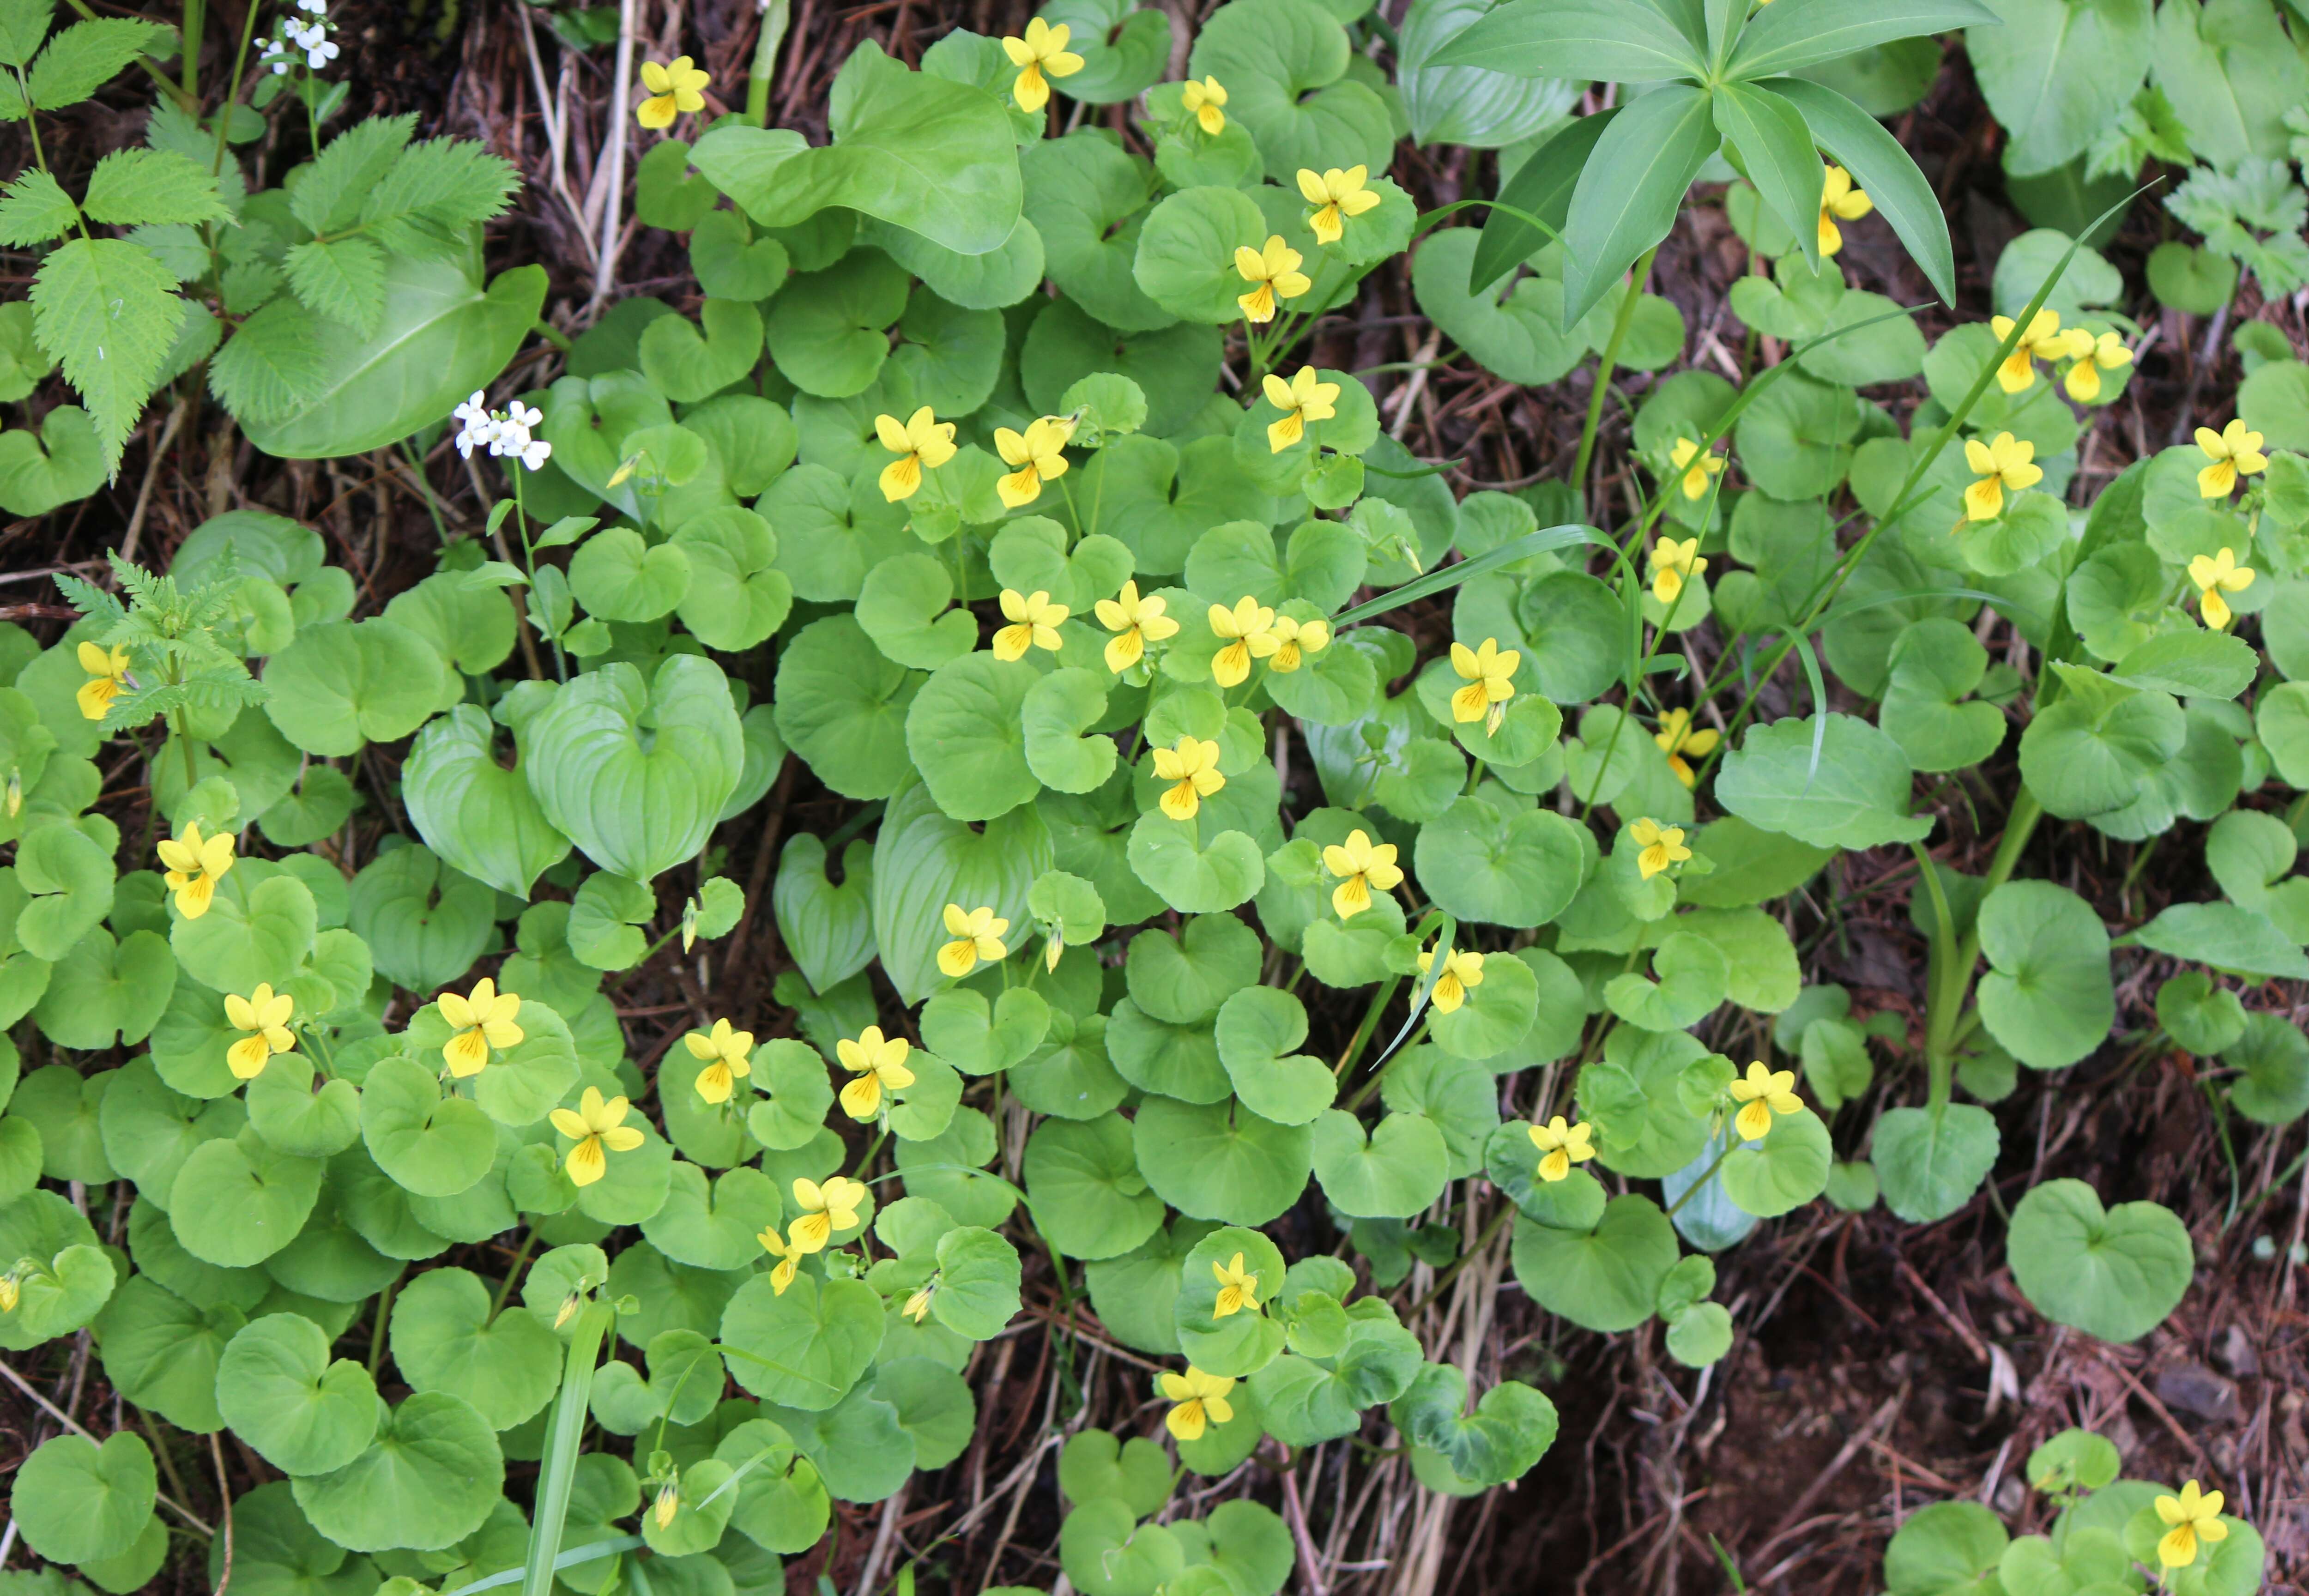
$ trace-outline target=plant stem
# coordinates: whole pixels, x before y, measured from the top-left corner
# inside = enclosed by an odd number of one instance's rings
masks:
[[[1429,1292],[1415,1307],[1409,1316],[1414,1316],[1433,1304],[1466,1264],[1484,1251],[1498,1234],[1516,1215],[1517,1210],[1512,1203],[1504,1206],[1489,1222],[1473,1244],[1439,1276]]]
[[[1667,1217],[1672,1218],[1693,1196],[1705,1188],[1715,1177],[1736,1144],[1727,1128],[1725,1144],[1699,1179],[1680,1196],[1666,1211]]]
[[[790,0],[764,0],[760,32],[748,79],[745,119],[756,127],[765,127],[775,59],[789,24]]]
[[[504,1280],[493,1298],[490,1312],[491,1323],[503,1309],[519,1279],[523,1265],[538,1238],[534,1223],[525,1226],[523,1237]]]
[[[398,1287],[406,1272],[405,1266],[380,1293],[377,1302],[368,1362],[368,1370],[373,1380],[380,1369],[385,1345],[387,1325]]]
[[[584,1428],[593,1379],[601,1343],[615,1316],[610,1305],[593,1300],[581,1305],[568,1345],[564,1375],[549,1428],[541,1465],[534,1515],[523,1580],[523,1596],[551,1596],[555,1580],[554,1571],[575,1480],[575,1466]]]
[[[198,70],[200,52],[204,30],[206,0],[184,0],[181,33],[182,85],[185,95],[197,99],[199,89]]]
[[[1574,488],[1586,502],[1586,484],[1605,398],[1618,358],[1656,252],[1656,245],[1639,257],[1635,264],[1629,287],[1599,361],[1571,479]]]
[[[212,177],[221,175],[227,149],[231,110],[237,106],[243,80],[246,57],[253,38],[259,7],[251,3],[246,9],[242,32],[237,47],[230,88],[216,114],[218,127],[212,168]]]

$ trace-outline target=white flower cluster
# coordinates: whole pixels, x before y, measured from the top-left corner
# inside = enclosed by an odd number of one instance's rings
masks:
[[[551,454],[552,445],[543,439],[532,437],[532,430],[543,419],[541,411],[514,401],[509,410],[497,413],[486,409],[486,393],[477,390],[453,414],[463,425],[454,441],[462,457],[470,458],[474,447],[484,446],[491,456],[519,458],[530,470],[539,470]]]
[[[304,53],[309,69],[318,71],[340,55],[339,47],[327,37],[331,25],[325,17],[327,0],[294,0],[298,10],[312,13],[309,21],[291,16],[281,19],[279,35],[264,40],[260,56],[276,76],[288,73],[298,53]]]

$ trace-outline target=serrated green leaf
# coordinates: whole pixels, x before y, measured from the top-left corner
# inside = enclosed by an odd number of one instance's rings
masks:
[[[123,240],[76,238],[57,248],[40,266],[32,290],[36,336],[42,349],[60,362],[66,378],[82,395],[102,444],[108,470],[117,470],[123,447],[172,347],[186,304],[176,294],[174,276],[151,253]]]
[[[231,211],[222,202],[214,176],[180,153],[132,147],[108,154],[99,162],[85,190],[84,208],[91,220],[119,225],[186,224],[231,220]]]
[[[385,256],[378,246],[365,237],[348,237],[327,241],[316,239],[293,246],[285,255],[290,289],[308,309],[351,326],[366,337],[374,335],[383,311]]]
[[[160,24],[124,19],[98,19],[80,22],[51,39],[33,66],[29,80],[31,103],[41,110],[51,111],[86,100],[141,53],[158,52],[172,30]]]
[[[27,171],[0,193],[0,244],[20,247],[48,242],[72,230],[79,212],[70,197],[48,172],[35,168]]]

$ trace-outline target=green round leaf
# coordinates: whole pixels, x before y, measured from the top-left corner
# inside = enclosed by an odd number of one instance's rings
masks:
[[[1308,1126],[1279,1126],[1240,1105],[1221,1103],[1203,1108],[1154,1096],[1141,1105],[1132,1126],[1139,1167],[1159,1196],[1184,1214],[1240,1225],[1262,1225],[1280,1215],[1298,1201],[1312,1167],[1312,1132]]]
[[[1026,1143],[1023,1170],[1030,1207],[1039,1229],[1063,1255],[1086,1259],[1113,1258],[1134,1250],[1162,1227],[1165,1208],[1137,1169],[1130,1124],[1113,1112],[1086,1121],[1045,1120]]]
[[[439,706],[445,670],[440,657],[418,632],[379,617],[355,622],[336,621],[299,629],[294,642],[266,662],[264,712],[285,738],[307,754],[347,757],[359,752],[365,742],[389,742],[411,734]]]
[[[2097,1195],[2082,1181],[2060,1178],[2032,1188],[2014,1209],[2007,1246],[2008,1260],[2024,1295],[2046,1316],[2109,1341],[2132,1341],[2154,1328],[2178,1305],[2192,1279],[2195,1257],[2186,1229],[2168,1209],[2142,1200],[2105,1210]]]
[[[141,1435],[115,1433],[99,1446],[75,1434],[52,1437],[24,1460],[12,1484],[11,1510],[29,1545],[44,1557],[61,1563],[83,1563],[121,1555],[134,1545],[151,1515],[158,1488],[151,1452]]]
[[[299,1315],[281,1313],[255,1319],[232,1339],[217,1367],[218,1403],[229,1425],[271,1463],[291,1475],[324,1474],[350,1463],[368,1447],[379,1422],[380,1405],[373,1381],[365,1367],[346,1359],[331,1359],[328,1335]]]
[[[489,1291],[480,1278],[460,1268],[429,1270],[409,1281],[393,1300],[388,1333],[394,1362],[414,1390],[445,1393],[470,1404],[494,1430],[507,1430],[540,1411],[560,1384],[561,1349],[553,1333],[528,1313],[491,1311]]]
[[[351,1550],[435,1549],[454,1545],[485,1523],[501,1491],[505,1467],[497,1439],[485,1420],[464,1401],[440,1392],[419,1392],[381,1418],[376,1436],[357,1459],[334,1471],[292,1480],[297,1504],[324,1537]]]
[[[730,1299],[721,1320],[720,1337],[731,1350],[728,1366],[739,1384],[765,1400],[807,1411],[825,1411],[839,1402],[871,1362],[884,1332],[881,1299],[862,1281],[832,1280],[821,1284],[809,1273],[799,1274],[782,1296],[776,1293],[767,1272],[749,1278]]]
[[[1440,1195],[1449,1177],[1449,1155],[1441,1133],[1431,1121],[1417,1114],[1389,1113],[1368,1134],[1352,1113],[1329,1109],[1314,1122],[1312,1153],[1314,1172],[1330,1203],[1354,1217],[1409,1218],[1424,1209]]]
[[[1593,1230],[1574,1231],[1537,1225],[1518,1214],[1514,1228],[1512,1263],[1518,1279],[1542,1307],[1592,1331],[1616,1332],[1633,1328],[1652,1316],[1660,1282],[1680,1254],[1673,1229],[1656,1204],[1646,1196],[1628,1195],[1612,1199]]]

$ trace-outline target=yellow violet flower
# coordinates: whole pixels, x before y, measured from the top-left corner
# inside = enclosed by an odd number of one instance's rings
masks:
[[[0,1313],[13,1313],[18,1305],[21,1294],[19,1275],[13,1270],[0,1276]]]
[[[2058,313],[2050,309],[2040,310],[1997,370],[1998,385],[2008,394],[2026,391],[2037,379],[2033,361],[2039,358],[2049,360],[2059,358],[2067,349],[2067,339],[2060,331]],[[1999,342],[2011,335],[2017,324],[2011,318],[2000,315],[1992,317],[1991,329]]]
[[[1874,206],[1868,194],[1854,186],[1850,173],[1843,167],[1831,163],[1825,165],[1817,235],[1819,253],[1823,256],[1834,256],[1844,244],[1838,220],[1854,220],[1870,214]]]
[[[2256,574],[2253,568],[2238,565],[2232,550],[2225,546],[2213,556],[2197,556],[2189,562],[2188,575],[2200,590],[2199,608],[2206,626],[2217,631],[2225,629],[2234,616],[2223,594],[2242,592],[2252,585]]]
[[[1441,974],[1437,979],[1430,995],[1436,1011],[1446,1015],[1455,1012],[1465,1003],[1468,990],[1483,983],[1484,954],[1470,950],[1453,950],[1446,958]],[[1425,950],[1418,954],[1418,967],[1423,975],[1431,969],[1434,956],[1433,950]]]
[[[2267,470],[2268,459],[2261,450],[2264,439],[2262,433],[2248,430],[2241,419],[2233,418],[2219,434],[2201,426],[2193,436],[2198,445],[2212,462],[2200,470],[2197,479],[2201,497],[2210,499],[2227,497],[2241,475],[2255,475]]]
[[[1287,616],[1277,615],[1272,629],[1277,645],[1269,662],[1269,669],[1276,673],[1289,674],[1300,669],[1305,656],[1322,651],[1331,639],[1328,623],[1319,618],[1302,622]]]
[[[1327,846],[1322,852],[1323,867],[1340,881],[1332,893],[1332,907],[1342,920],[1350,919],[1371,907],[1372,890],[1392,891],[1405,877],[1397,862],[1398,850],[1393,843],[1376,843],[1359,827],[1350,833],[1345,843]]]
[[[1453,671],[1466,684],[1451,694],[1450,705],[1455,722],[1465,724],[1485,719],[1487,732],[1495,733],[1504,718],[1506,703],[1515,696],[1512,678],[1520,662],[1520,651],[1498,649],[1496,638],[1486,638],[1479,647],[1472,650],[1455,641],[1449,652]]]
[[[2194,1479],[2186,1481],[2178,1497],[2158,1496],[2153,1503],[2158,1519],[2169,1528],[2156,1547],[2159,1562],[2166,1568],[2187,1567],[2195,1562],[2201,1544],[2215,1544],[2226,1539],[2229,1529],[2218,1519],[2225,1498],[2220,1491],[2203,1492]]]
[[[1192,114],[1206,135],[1215,136],[1224,131],[1226,120],[1223,108],[1229,100],[1227,91],[1214,75],[1199,81],[1189,79],[1181,84],[1181,100],[1184,110]]]
[[[2067,331],[2068,352],[2073,362],[2064,379],[2064,388],[2071,399],[2083,404],[2097,399],[2103,390],[2103,372],[2119,370],[2133,361],[2133,352],[2114,332],[2105,332],[2096,338],[2088,328],[2077,328]]]
[[[1258,1311],[1259,1305],[1255,1295],[1260,1274],[1244,1270],[1245,1254],[1237,1251],[1227,1264],[1211,1264],[1212,1272],[1220,1287],[1214,1309],[1214,1318],[1224,1318],[1241,1311]]]
[[[1699,554],[1699,539],[1697,535],[1682,541],[1665,536],[1657,538],[1648,554],[1652,594],[1663,606],[1675,603],[1688,580],[1698,577],[1708,569],[1709,562]]]
[[[604,1100],[597,1088],[589,1085],[583,1091],[578,1109],[555,1109],[549,1117],[556,1131],[575,1142],[564,1162],[572,1183],[582,1187],[600,1181],[607,1172],[607,1152],[631,1151],[641,1146],[645,1139],[641,1129],[623,1124],[630,1105],[622,1094]]]
[[[512,992],[498,993],[492,979],[484,977],[465,997],[446,990],[436,999],[440,1013],[455,1032],[442,1048],[451,1075],[463,1080],[480,1072],[489,1062],[491,1049],[508,1049],[521,1044],[526,1034],[515,1022],[523,1000]]]
[[[685,54],[668,64],[644,62],[640,70],[643,83],[651,93],[636,109],[636,119],[642,126],[659,131],[670,125],[679,114],[698,112],[705,107],[702,91],[711,82],[710,73],[695,66],[692,58]]]
[[[1081,71],[1085,62],[1081,56],[1066,50],[1072,32],[1067,24],[1053,26],[1039,16],[1030,21],[1022,38],[1006,36],[1000,42],[1013,65],[1020,68],[1012,91],[1018,108],[1029,114],[1041,110],[1051,98],[1049,78],[1064,78]]]
[[[1202,798],[1220,791],[1226,781],[1217,769],[1221,751],[1216,741],[1200,740],[1189,734],[1180,736],[1174,748],[1154,747],[1151,754],[1157,778],[1173,784],[1160,796],[1160,809],[1171,818],[1182,822],[1196,817]]]
[[[676,1479],[668,1480],[658,1488],[653,1503],[653,1514],[656,1525],[661,1529],[667,1528],[677,1515],[679,1504],[678,1474]]]
[[[1696,440],[1679,437],[1671,450],[1672,467],[1682,473],[1680,488],[1688,501],[1697,501],[1707,494],[1709,478],[1724,471],[1725,462],[1722,456],[1710,453],[1703,453]]]
[[[1000,612],[1011,624],[997,630],[990,649],[998,660],[1010,663],[1025,657],[1032,646],[1056,652],[1062,647],[1062,640],[1056,627],[1069,616],[1068,607],[1052,602],[1047,591],[1039,590],[1026,596],[1007,588],[999,595]]]
[[[1667,710],[1662,717],[1661,728],[1653,739],[1665,754],[1672,772],[1687,789],[1695,786],[1696,775],[1684,755],[1703,758],[1714,750],[1720,738],[1716,729],[1692,727],[1691,711],[1679,707]]]
[[[839,1095],[842,1106],[856,1121],[870,1120],[879,1111],[885,1090],[898,1091],[914,1084],[916,1077],[905,1064],[912,1044],[904,1037],[886,1038],[878,1026],[867,1026],[856,1040],[837,1040],[836,1055],[841,1065],[858,1077],[845,1085]]]
[[[2032,487],[2044,477],[2042,469],[2033,464],[2034,443],[2017,439],[2009,432],[2002,432],[1988,444],[1976,438],[1966,442],[1966,462],[1977,479],[1966,489],[1963,496],[1967,522],[1993,521],[2003,513],[2005,488],[2019,491]]]
[[[1543,1155],[1535,1170],[1544,1182],[1553,1183],[1565,1179],[1575,1163],[1588,1161],[1597,1154],[1591,1143],[1591,1127],[1584,1121],[1568,1126],[1564,1117],[1556,1115],[1544,1125],[1532,1124],[1526,1127],[1531,1141]]]
[[[774,1295],[781,1296],[790,1287],[797,1272],[800,1258],[813,1248],[805,1248],[799,1245],[799,1237],[792,1245],[781,1238],[776,1227],[773,1224],[757,1235],[757,1240],[769,1255],[781,1260],[770,1272]]]
[[[730,1100],[735,1080],[750,1074],[750,1050],[755,1040],[752,1032],[734,1031],[727,1018],[717,1019],[709,1032],[689,1031],[683,1039],[690,1056],[707,1064],[696,1078],[695,1089],[705,1102],[718,1105]]]
[[[1006,507],[1015,509],[1033,503],[1041,494],[1045,484],[1065,474],[1069,465],[1062,452],[1074,432],[1074,422],[1062,418],[1042,417],[1031,423],[1024,435],[1008,428],[997,428],[993,436],[999,455],[1013,470],[997,480],[998,494]]]
[[[896,503],[911,497],[921,487],[925,471],[945,465],[956,453],[955,424],[937,422],[931,406],[921,406],[904,423],[887,413],[878,415],[874,425],[880,445],[898,457],[884,468],[878,481],[886,502]]]
[[[1254,596],[1245,594],[1232,609],[1218,604],[1209,606],[1207,622],[1215,634],[1228,642],[1211,660],[1214,680],[1223,688],[1231,688],[1247,680],[1252,658],[1265,659],[1277,652],[1281,645],[1275,631],[1275,611],[1258,603]]]
[[[1104,658],[1111,672],[1120,675],[1144,658],[1146,643],[1163,642],[1178,634],[1180,623],[1166,615],[1167,600],[1158,594],[1141,597],[1134,579],[1126,582],[1117,599],[1098,600],[1094,610],[1099,622],[1115,635],[1105,644]]]
[[[912,1293],[905,1302],[901,1311],[919,1326],[927,1317],[934,1292],[936,1281],[934,1276],[932,1281]]]
[[[117,646],[108,651],[85,640],[78,645],[76,659],[90,678],[75,693],[76,703],[84,719],[99,722],[106,717],[112,701],[124,689],[130,662],[126,648]]]
[[[852,1229],[860,1223],[857,1210],[868,1195],[864,1184],[844,1177],[833,1177],[822,1185],[800,1177],[794,1179],[791,1187],[795,1206],[801,1212],[787,1229],[791,1247],[797,1255],[815,1254],[825,1247],[835,1232]]]
[[[1007,957],[1007,949],[1001,938],[1008,930],[1009,920],[995,917],[991,907],[982,906],[966,913],[956,904],[947,903],[943,912],[943,923],[952,939],[942,945],[936,959],[942,972],[956,979],[968,975],[980,962],[997,962]]]
[[[1320,382],[1314,367],[1303,366],[1288,383],[1270,372],[1263,380],[1262,390],[1267,400],[1284,414],[1267,427],[1271,453],[1278,453],[1298,444],[1304,436],[1306,423],[1332,419],[1340,388],[1338,384]]]
[[[1328,246],[1338,243],[1344,233],[1344,218],[1357,217],[1380,205],[1382,196],[1368,189],[1368,167],[1360,164],[1345,169],[1329,168],[1319,175],[1308,168],[1300,169],[1295,177],[1302,196],[1317,208],[1309,218],[1309,225],[1319,244]]]
[[[1647,880],[1691,857],[1691,850],[1684,845],[1685,832],[1679,826],[1662,826],[1648,817],[1636,819],[1630,826],[1630,837],[1639,845],[1638,864],[1640,880]]]
[[[186,919],[197,919],[208,912],[217,884],[234,865],[235,837],[226,831],[203,839],[197,823],[188,824],[177,838],[159,840],[155,850],[165,868],[165,886],[174,893],[176,906]]]
[[[1304,295],[1311,287],[1311,280],[1299,269],[1302,257],[1278,235],[1271,235],[1261,251],[1238,246],[1234,257],[1238,275],[1252,285],[1251,290],[1238,297],[1237,303],[1248,323],[1265,324],[1273,321],[1278,298],[1290,299]]]
[[[1175,1404],[1165,1415],[1165,1426],[1174,1436],[1182,1441],[1198,1440],[1205,1435],[1207,1423],[1225,1424],[1232,1420],[1234,1411],[1227,1398],[1235,1382],[1234,1378],[1209,1374],[1189,1364],[1183,1375],[1165,1370],[1157,1376],[1162,1396]]]
[[[227,1020],[235,1029],[246,1034],[228,1048],[228,1064],[237,1080],[251,1080],[262,1073],[271,1056],[294,1049],[296,1039],[286,1027],[293,1011],[293,998],[285,992],[276,995],[269,983],[260,983],[247,997],[229,994],[224,997]]]
[[[1793,1070],[1770,1071],[1761,1061],[1751,1061],[1744,1079],[1735,1079],[1728,1088],[1734,1100],[1743,1104],[1733,1121],[1738,1134],[1745,1141],[1760,1140],[1771,1128],[1774,1115],[1792,1115],[1801,1111],[1803,1104],[1793,1089],[1796,1078]]]

